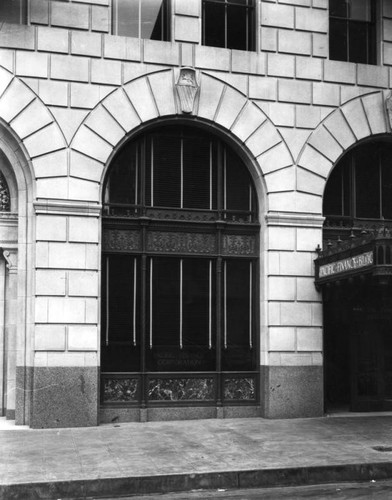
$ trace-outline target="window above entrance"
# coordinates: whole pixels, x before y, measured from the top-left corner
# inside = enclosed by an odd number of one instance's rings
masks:
[[[372,0],[329,0],[329,41],[330,59],[335,60],[369,64],[376,64],[376,25],[375,2]]]
[[[105,214],[112,216],[136,217],[148,215],[154,218],[167,218],[205,221],[228,220],[235,222],[256,222],[256,198],[250,175],[240,158],[221,141],[214,137],[189,127],[168,126],[158,131],[149,133],[131,142],[122,149],[115,158],[106,183],[104,203]]]

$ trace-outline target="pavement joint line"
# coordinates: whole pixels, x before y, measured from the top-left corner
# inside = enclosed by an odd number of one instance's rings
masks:
[[[89,497],[102,498],[119,495],[138,495],[160,493],[178,493],[198,489],[205,490],[223,488],[227,489],[262,488],[281,486],[299,486],[331,483],[391,479],[392,475],[392,462],[371,463],[333,464],[303,467],[269,468],[199,473],[173,474],[142,476],[107,477],[92,479],[85,479],[5,484],[0,484],[0,500],[18,500],[28,498],[32,500],[46,500],[62,498],[85,499]]]

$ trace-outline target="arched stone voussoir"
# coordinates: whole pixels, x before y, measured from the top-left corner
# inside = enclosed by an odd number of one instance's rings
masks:
[[[141,122],[146,122],[158,118],[159,114],[158,108],[148,79],[148,74],[131,82],[124,86],[124,90],[136,112]]]
[[[314,173],[327,179],[336,163],[343,154],[356,143],[366,138],[389,132],[385,112],[385,98],[382,90],[357,97],[347,102],[324,119],[309,137],[298,158],[297,164]]]
[[[102,100],[88,115],[77,131],[71,144],[72,149],[80,152],[102,163],[106,163],[114,147],[121,142],[126,135],[143,123],[156,119],[167,114],[175,115],[175,105],[173,93],[173,82],[172,69],[142,76],[115,90]]]
[[[0,118],[9,125],[12,130],[23,144],[29,157],[33,158],[40,155],[49,153],[66,147],[66,140],[53,115],[37,95],[27,85],[4,68],[0,66]]]
[[[177,110],[173,85],[175,76],[172,70],[168,70],[147,75],[147,77],[155,103],[159,116],[167,116],[176,114]]]
[[[115,90],[101,101],[88,115],[77,131],[71,144],[72,149],[102,164],[106,165],[116,147],[131,133],[142,125],[164,118],[180,117],[184,120],[198,118],[213,125],[224,131],[240,144],[245,144],[254,162],[256,169],[253,175],[257,178],[263,176],[262,164],[266,165],[269,172],[293,165],[292,157],[280,133],[260,108],[253,103],[241,92],[215,77],[200,72],[196,74],[196,82],[199,87],[193,103],[193,109],[190,113],[183,110],[176,86],[180,73],[179,69],[167,69],[144,75]],[[278,155],[269,151],[277,146]],[[257,160],[263,154],[263,161]]]
[[[94,112],[89,114],[85,120],[84,123],[87,127],[101,137],[107,142],[114,147],[123,138],[125,131],[124,129],[120,124],[110,113],[104,106],[100,104],[94,110]]]
[[[247,141],[257,130],[262,124],[269,120],[263,111],[253,103],[241,92],[224,81],[203,72],[200,78],[200,92],[196,114],[199,117],[215,123],[228,130],[242,142]]]
[[[101,163],[105,164],[113,149],[113,146],[85,124],[84,122],[76,134],[71,144],[71,148]]]
[[[378,92],[368,95],[362,96],[361,100],[363,104],[372,135],[387,133],[388,131],[386,116],[385,111],[385,100],[383,92]]]

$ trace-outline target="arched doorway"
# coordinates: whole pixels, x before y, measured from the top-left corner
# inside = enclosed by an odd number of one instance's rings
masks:
[[[117,153],[109,167],[104,187],[101,332],[101,402],[104,408],[125,408],[129,419],[135,409],[148,408],[152,414],[160,407],[203,407],[256,406],[258,401],[258,368],[257,293],[259,227],[256,194],[250,175],[242,159],[221,139],[199,128],[186,125],[166,125],[141,134],[125,144]]]
[[[392,186],[392,144],[389,139],[379,138],[358,145],[342,157],[333,170],[327,183],[324,195],[323,213],[326,218],[324,228],[324,256],[320,262],[324,265],[324,278],[319,274],[319,281],[323,281],[325,378],[326,410],[376,411],[392,409],[392,284],[390,278],[391,270]]]
[[[10,160],[15,155],[9,155],[8,144],[4,142],[0,146],[0,415],[4,415],[8,419],[15,419],[19,423],[25,423],[26,419],[25,411],[26,401],[22,394],[26,389],[26,385],[21,379],[21,373],[25,372],[24,359],[25,354],[21,341],[24,337],[23,327],[18,326],[18,302],[20,290],[18,266],[19,254],[24,254],[23,247],[19,253],[18,233],[19,227],[19,205],[16,175]],[[21,309],[21,313],[25,312]]]

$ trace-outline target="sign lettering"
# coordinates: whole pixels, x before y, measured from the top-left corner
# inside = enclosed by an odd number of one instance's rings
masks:
[[[320,266],[319,271],[319,278],[327,277],[332,275],[346,272],[369,266],[373,264],[373,253],[374,252],[370,251],[353,257],[346,258],[329,264],[327,264]]]

